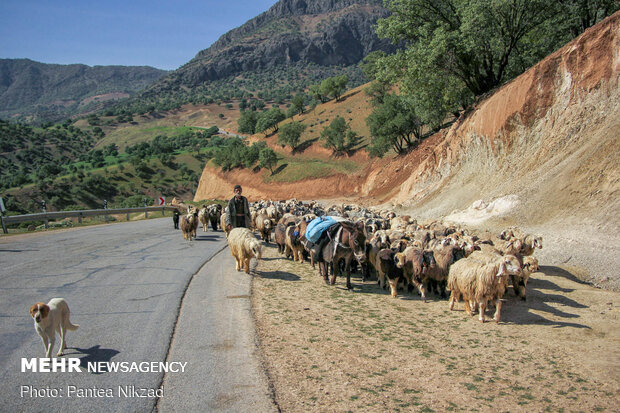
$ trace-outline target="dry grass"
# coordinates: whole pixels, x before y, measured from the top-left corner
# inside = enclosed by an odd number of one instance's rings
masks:
[[[335,286],[327,286],[308,263],[295,263],[278,256],[276,248],[268,247],[253,283],[253,305],[265,366],[275,389],[277,403],[284,412],[327,411],[397,412],[402,411],[617,411],[617,397],[620,387],[618,309],[613,303],[618,293],[601,291],[575,282],[554,267],[543,267],[544,273],[534,274],[528,287],[528,302],[517,301],[511,291],[503,308],[502,323],[479,323],[476,317],[468,317],[459,305],[458,311],[449,312],[447,300],[432,299],[425,304],[414,294],[401,294],[394,300],[373,281],[362,282],[359,276],[353,278],[354,292],[346,291],[343,278],[339,278]]]

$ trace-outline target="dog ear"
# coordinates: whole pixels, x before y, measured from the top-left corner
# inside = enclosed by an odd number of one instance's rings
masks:
[[[42,318],[46,318],[48,315],[50,311],[50,309],[48,305],[44,304],[40,304],[39,309]]]
[[[29,312],[32,317],[34,317],[35,312],[38,310],[38,307],[40,303],[35,303],[37,304],[34,304],[30,307]]]

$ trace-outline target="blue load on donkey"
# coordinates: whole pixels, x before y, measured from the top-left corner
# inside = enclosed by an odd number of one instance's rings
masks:
[[[308,224],[305,235],[306,239],[312,243],[316,243],[321,237],[324,232],[331,226],[337,223],[337,222],[333,217],[329,216],[322,216],[324,217],[319,217],[313,220]]]

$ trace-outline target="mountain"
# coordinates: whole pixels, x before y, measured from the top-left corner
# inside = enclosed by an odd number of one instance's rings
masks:
[[[14,118],[36,122],[55,121],[77,114],[100,108],[104,102],[130,96],[134,94],[167,73],[167,71],[144,66],[137,67],[119,66],[96,66],[92,67],[80,64],[63,65],[39,63],[28,59],[0,59],[0,118]]]
[[[296,66],[301,69],[309,65],[316,65],[321,67],[349,66],[358,64],[369,52],[380,50],[389,52],[395,50],[395,46],[388,40],[378,38],[374,30],[377,19],[389,16],[389,11],[382,6],[382,0],[281,0],[265,12],[241,26],[225,34],[209,48],[201,51],[190,61],[152,86],[152,91],[164,91],[182,86],[192,88],[212,81],[250,72],[273,70],[277,68]]]

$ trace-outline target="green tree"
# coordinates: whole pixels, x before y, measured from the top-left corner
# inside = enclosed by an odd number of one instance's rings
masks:
[[[258,115],[255,111],[249,110],[241,111],[241,115],[238,121],[238,133],[247,133],[252,134],[256,133],[256,124],[258,119]]]
[[[347,75],[339,75],[341,76],[336,76],[325,79],[321,82],[320,89],[320,93],[325,96],[332,96],[338,102],[342,94],[346,90],[346,86],[349,80]]]
[[[407,148],[417,143],[421,137],[421,129],[422,125],[420,120],[417,116],[414,109],[412,99],[406,96],[400,96],[393,94],[389,94],[385,96],[384,103],[376,107],[366,120],[368,127],[373,138],[368,150],[371,155],[382,157],[391,147],[399,154],[403,153]]]
[[[310,94],[316,102],[319,102],[324,103],[328,100],[325,94],[323,94],[320,84],[315,84],[310,86],[309,87],[309,92]]]
[[[306,128],[306,126],[300,122],[291,122],[282,126],[278,135],[278,143],[283,146],[288,145],[294,150],[298,147],[301,135]]]
[[[299,114],[303,114],[305,109],[305,98],[304,94],[298,93],[293,97],[292,102],[292,106],[296,111]]]
[[[387,0],[387,6],[392,13],[389,17],[379,20],[377,32],[380,36],[390,38],[396,43],[405,42],[407,47],[393,55],[378,58],[375,66],[378,79],[390,82],[399,79],[402,93],[412,95],[416,111],[424,123],[436,127],[442,124],[447,114],[455,114],[472,103],[475,97],[485,94],[516,75],[565,43],[568,30],[566,21],[571,13],[569,5],[598,3],[592,0],[410,0]]]
[[[286,119],[285,114],[277,107],[271,109],[260,114],[256,124],[256,132],[265,132],[265,134],[272,133],[276,133],[279,128],[279,122],[280,122]]]
[[[262,168],[268,168],[273,176],[273,167],[277,164],[278,160],[277,155],[273,149],[266,147],[261,149],[259,153],[259,166]]]
[[[346,123],[345,119],[339,116],[337,116],[330,124],[329,126],[325,127],[321,133],[321,138],[324,142],[323,146],[332,149],[336,155],[340,155],[346,153],[351,150],[357,145],[359,144],[360,138],[353,130],[352,132],[350,125]]]

